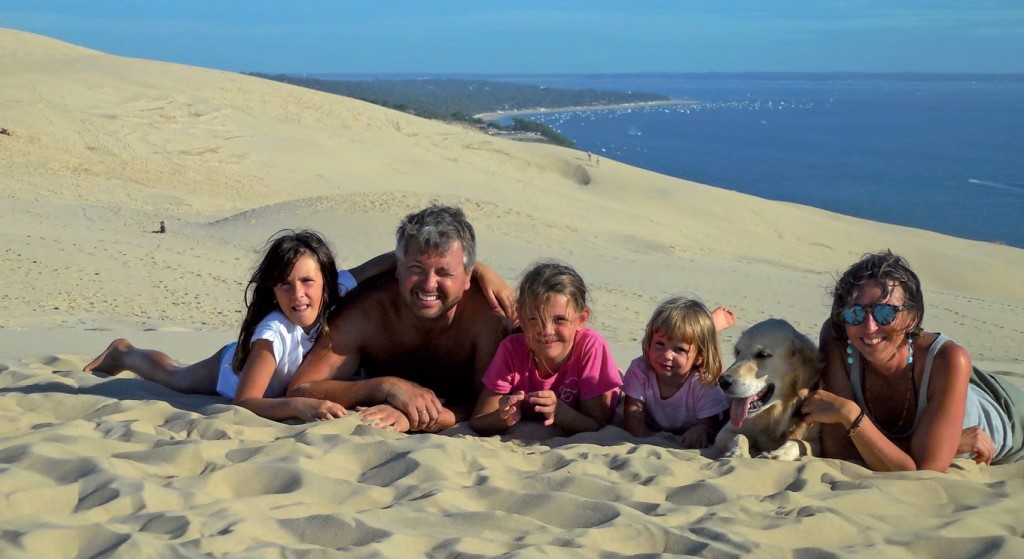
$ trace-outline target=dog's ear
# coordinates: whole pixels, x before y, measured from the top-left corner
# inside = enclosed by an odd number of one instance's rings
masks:
[[[794,337],[791,349],[793,356],[795,362],[800,364],[802,377],[800,381],[800,386],[817,386],[821,371],[821,358],[817,346],[808,337],[803,334],[798,332],[794,332]]]

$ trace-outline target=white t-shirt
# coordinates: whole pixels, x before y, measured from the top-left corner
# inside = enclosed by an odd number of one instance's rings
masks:
[[[284,396],[289,383],[300,365],[305,354],[312,346],[316,334],[306,334],[303,330],[288,319],[279,311],[272,311],[257,326],[253,334],[252,341],[267,340],[271,342],[276,365],[273,375],[264,393],[264,397],[271,398]],[[231,343],[222,351],[220,372],[218,377],[217,392],[226,398],[234,398],[238,385],[239,375],[232,369],[232,361],[238,343]]]
[[[272,311],[256,326],[251,340],[269,340],[272,344],[276,366],[272,377],[264,394],[265,398],[281,397],[285,395],[288,385],[299,367],[305,354],[310,351],[319,329],[309,334],[291,321],[281,311]],[[233,399],[237,391],[238,383],[238,374],[231,368],[237,343],[231,343],[222,350],[217,386],[217,392],[223,396]],[[356,280],[346,269],[338,272],[338,287],[342,297],[356,286]]]

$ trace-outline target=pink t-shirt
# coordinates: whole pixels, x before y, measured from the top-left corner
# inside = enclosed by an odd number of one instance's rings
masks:
[[[569,357],[554,376],[542,380],[523,333],[519,333],[508,336],[502,341],[484,375],[482,381],[485,387],[496,394],[508,394],[520,391],[528,393],[543,390],[552,390],[561,400],[575,409],[579,408],[579,401],[591,399],[611,390],[615,391],[612,402],[614,406],[622,379],[606,341],[598,333],[582,327],[577,333]]]
[[[647,421],[651,426],[664,431],[682,432],[696,424],[698,420],[707,418],[729,409],[729,404],[718,384],[702,384],[694,373],[687,375],[683,385],[673,396],[667,399],[661,398],[655,372],[649,367],[644,356],[640,356],[631,362],[625,376],[623,392],[628,396],[645,403]]]

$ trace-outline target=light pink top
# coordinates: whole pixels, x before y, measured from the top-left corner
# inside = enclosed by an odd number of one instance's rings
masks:
[[[695,373],[688,374],[682,386],[674,395],[666,399],[661,397],[655,372],[649,367],[644,356],[640,356],[632,361],[626,373],[622,391],[628,396],[645,403],[648,424],[656,429],[681,433],[696,424],[698,420],[710,417],[729,409],[729,404],[717,383],[707,385],[700,382]]]

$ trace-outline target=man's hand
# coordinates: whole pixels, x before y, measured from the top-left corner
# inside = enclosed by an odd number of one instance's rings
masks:
[[[414,431],[428,430],[429,427],[435,425],[441,415],[443,407],[441,402],[432,391],[410,381],[397,378],[390,378],[386,390],[385,401],[396,409],[405,414],[409,423],[409,430]]]
[[[500,275],[483,263],[477,262],[472,272],[491,308],[508,319],[514,319],[515,313],[515,294]]]

